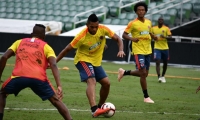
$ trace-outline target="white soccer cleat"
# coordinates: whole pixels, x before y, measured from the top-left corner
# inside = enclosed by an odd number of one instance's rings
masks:
[[[162,77],[159,77],[158,82],[161,83],[162,81]]]
[[[148,98],[144,98],[144,102],[147,103],[154,103],[154,102],[149,96]]]
[[[122,78],[125,71],[124,69],[120,68],[119,67],[118,74],[118,81],[120,82]]]
[[[162,79],[161,83],[162,81],[162,83],[166,83],[166,81],[165,77],[161,77]]]

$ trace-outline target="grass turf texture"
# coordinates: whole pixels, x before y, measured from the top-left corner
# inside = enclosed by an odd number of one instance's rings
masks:
[[[71,60],[63,60],[58,63],[58,67],[62,68],[66,65],[70,70],[60,70],[61,79],[63,88],[64,94],[63,102],[67,105],[74,120],[93,120],[91,119],[100,120],[110,119],[113,120],[180,120],[198,120],[200,117],[200,93],[196,94],[195,92],[196,88],[200,85],[200,76],[199,71],[194,69],[188,68],[180,68],[168,67],[167,71],[166,76],[167,83],[158,83],[154,65],[150,67],[149,75],[147,79],[148,85],[148,91],[150,96],[155,102],[155,104],[148,104],[143,102],[143,96],[140,84],[138,77],[130,76],[125,76],[120,83],[117,80],[117,72],[119,67],[122,67],[126,69],[135,69],[135,65],[131,64],[116,64],[108,62],[106,63],[101,63],[107,73],[111,83],[111,87],[109,96],[106,102],[112,102],[116,107],[116,111],[115,115],[111,118],[105,118],[101,117],[97,118],[91,118],[90,107],[85,92],[86,84],[80,82],[79,74],[76,68]],[[62,120],[61,116],[50,103],[49,101],[43,101],[37,96],[28,88],[18,93],[20,94],[16,97],[13,95],[9,95],[7,99],[6,109],[4,116],[4,120]],[[13,68],[14,61],[14,57],[8,60],[8,61],[2,77],[3,80],[7,79],[10,75]],[[54,86],[56,85],[50,70],[47,70],[47,73]],[[97,100],[97,104],[99,97],[99,90],[100,86],[97,82],[96,92]],[[23,108],[28,108],[25,110],[21,109]]]

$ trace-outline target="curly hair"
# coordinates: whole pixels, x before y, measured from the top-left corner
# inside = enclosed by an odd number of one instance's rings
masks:
[[[136,12],[138,7],[141,6],[143,6],[144,7],[146,12],[148,11],[148,7],[146,3],[144,2],[140,2],[136,3],[134,7],[134,11]]]

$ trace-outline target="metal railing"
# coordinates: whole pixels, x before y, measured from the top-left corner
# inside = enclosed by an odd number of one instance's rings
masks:
[[[175,42],[181,42],[181,39],[188,40],[192,42],[193,43],[197,42],[196,41],[200,42],[200,38],[194,37],[189,37],[177,36],[173,36],[171,37],[175,39]]]
[[[108,9],[104,6],[99,6],[101,7],[97,7],[87,11],[83,12],[80,13],[75,15],[73,19],[74,21],[74,28],[76,28],[76,25],[80,23],[88,21],[86,20],[88,19],[84,19],[77,21],[76,21],[78,16],[84,15],[88,13],[93,12],[100,9]],[[104,15],[104,18],[106,18],[106,12],[103,12],[95,15],[99,16],[97,17]]]

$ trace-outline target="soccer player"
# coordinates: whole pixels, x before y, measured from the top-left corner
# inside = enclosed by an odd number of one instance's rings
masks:
[[[196,92],[197,94],[200,89],[200,86],[196,89]]]
[[[110,83],[108,78],[104,70],[101,65],[103,53],[106,41],[106,37],[104,36],[107,36],[111,38],[117,42],[119,47],[119,51],[117,55],[119,57],[123,57],[125,54],[123,50],[123,43],[119,36],[118,37],[115,33],[105,26],[99,23],[98,17],[94,14],[92,14],[88,17],[87,24],[86,22],[87,27],[83,29],[80,33],[78,33],[72,41],[61,51],[57,57],[57,62],[59,62],[67,53],[73,49],[77,49],[76,54],[74,59],[74,63],[77,68],[78,69],[80,74],[81,82],[85,82],[87,83],[86,94],[91,108],[92,116],[96,117],[108,111],[109,109],[110,108],[106,109],[105,110],[101,109],[101,105],[105,103],[106,100],[109,93],[110,87]],[[98,81],[101,85],[100,94],[100,99],[97,105],[96,103],[95,88],[96,84]]]
[[[118,73],[118,81],[121,81],[122,77],[126,75],[131,75],[140,77],[140,82],[144,96],[144,102],[149,103],[154,103],[154,101],[149,97],[147,89],[147,85],[146,78],[148,75],[148,73],[150,65],[150,54],[152,53],[151,42],[151,37],[156,38],[153,34],[150,33],[151,28],[152,26],[151,21],[147,19],[144,17],[146,13],[148,10],[147,4],[143,2],[139,2],[135,4],[134,9],[134,10],[138,17],[135,19],[129,22],[123,34],[123,38],[126,40],[128,40],[132,41],[132,53],[134,56],[136,64],[136,70],[125,70],[121,68],[119,68]],[[132,37],[131,37],[127,34],[131,33]]]
[[[162,17],[159,17],[158,21],[158,25],[153,27],[152,27],[151,31],[152,29],[152,34],[156,35],[157,37],[157,38],[154,43],[154,58],[156,62],[156,70],[158,77],[158,82],[160,82],[165,83],[166,81],[165,76],[164,78],[167,69],[167,65],[169,58],[169,49],[167,41],[170,37],[171,39],[171,33],[170,29],[166,26],[164,25],[164,21]],[[163,63],[163,66],[162,75],[160,75],[160,63],[162,59]]]
[[[0,80],[7,61],[11,56],[15,55],[16,57],[15,66],[11,76],[4,82],[0,91],[0,120],[4,119],[3,118],[4,109],[6,104],[6,99],[8,94],[13,94],[17,96],[19,92],[23,89],[28,87],[43,100],[47,100],[48,99],[58,110],[65,120],[72,120],[72,117],[71,117],[68,109],[62,101],[63,94],[62,92],[62,88],[60,80],[60,77],[56,62],[56,57],[54,52],[52,48],[45,42],[44,43],[45,33],[45,26],[44,26],[40,24],[36,24],[33,29],[32,36],[32,38],[25,38],[17,41],[13,43],[11,47],[6,51],[0,59]],[[46,73],[46,69],[48,65],[49,64],[56,82],[57,86],[57,90],[56,92],[47,77]]]

